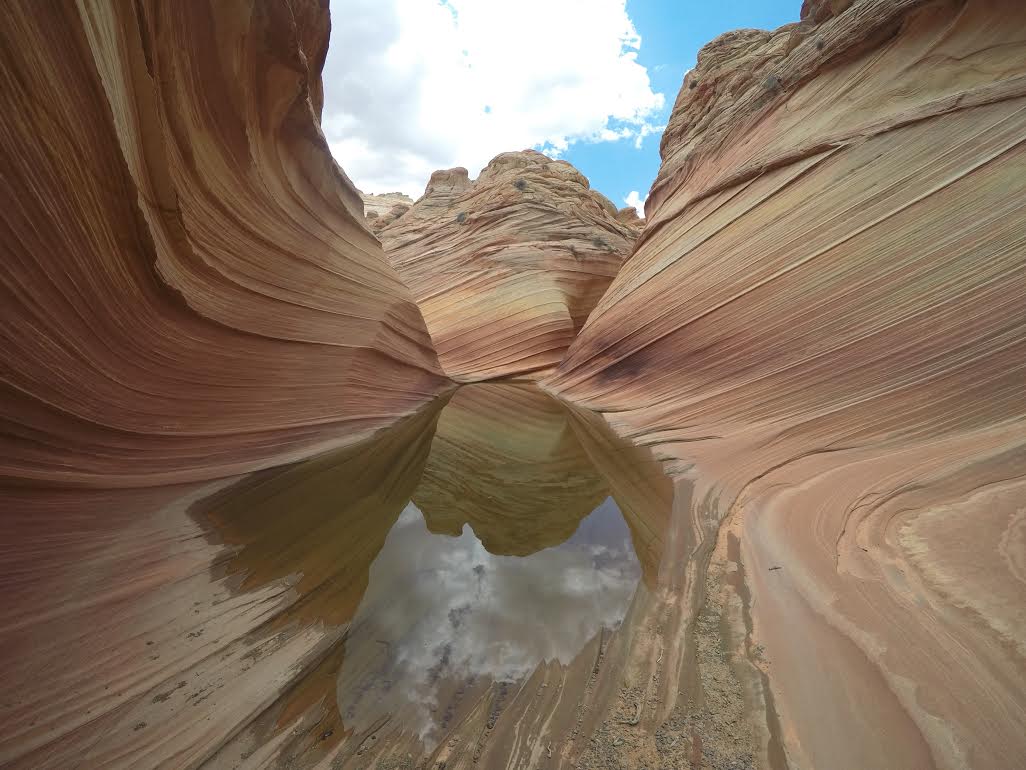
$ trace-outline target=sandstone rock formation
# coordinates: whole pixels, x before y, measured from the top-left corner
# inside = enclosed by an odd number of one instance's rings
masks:
[[[315,0],[169,3],[8,3],[0,30],[0,226],[5,256],[0,262],[3,385],[0,477],[50,483],[135,485],[225,476],[349,441],[414,410],[445,385],[419,311],[373,237],[363,228],[361,197],[332,159],[318,123],[322,97],[320,74],[327,48],[329,24],[327,6]]]
[[[632,206],[628,206],[619,210],[616,217],[618,221],[636,230],[639,235],[644,226],[644,220],[638,214],[636,209]]]
[[[4,542],[19,544],[0,553],[0,575],[7,590],[0,614],[4,643],[0,672],[9,695],[0,706],[0,764],[19,768],[203,766],[320,767],[382,762],[395,755],[421,763],[492,767],[514,758],[528,766],[548,745],[563,746],[561,765],[602,766],[586,758],[619,739],[572,740],[622,718],[621,687],[664,702],[669,712],[689,660],[680,630],[699,587],[689,554],[694,544],[682,526],[666,535],[675,487],[649,452],[613,436],[601,419],[563,405],[525,383],[469,386],[358,444],[294,464],[217,482],[144,489],[2,489]],[[417,601],[389,615],[387,609],[405,600],[394,590],[422,581],[417,553],[391,541],[401,515],[423,529],[433,515],[407,502],[458,500],[448,489],[467,483],[472,504],[463,506],[494,550],[524,556],[549,553],[575,533],[582,518],[612,490],[640,563],[617,583],[621,603],[615,625],[603,621],[608,584],[590,585],[588,570],[564,570],[558,558],[540,581],[544,596],[496,581],[493,588],[517,595],[521,618],[535,615],[533,604],[569,600],[583,631],[549,605],[539,633],[513,640],[531,652],[548,649],[550,638],[569,635],[576,644],[562,648],[563,660],[527,656],[515,680],[494,676],[506,660],[482,659],[476,677],[454,669],[428,681],[447,740],[428,740],[406,716],[426,708],[392,667],[406,663],[388,644],[405,640],[422,620]],[[504,453],[507,467],[495,465],[491,520],[477,469]],[[380,558],[391,543],[384,584],[373,585]],[[502,612],[501,597],[486,592],[477,604]],[[586,564],[610,559],[608,549],[585,550]],[[645,727],[662,723],[662,712],[644,711]],[[453,538],[423,532],[442,551]],[[686,757],[691,747],[678,739],[674,758]],[[552,509],[552,499],[574,507],[571,515]],[[446,620],[437,633],[462,634]],[[519,564],[520,560],[497,555],[493,563]],[[448,413],[445,437],[435,426]],[[569,475],[571,491],[557,488]]]
[[[376,233],[393,222],[407,212],[415,202],[403,193],[394,192],[381,194],[360,194],[364,204],[364,211],[365,223],[371,231]]]
[[[616,208],[603,196],[589,188],[587,180],[568,163],[549,159],[536,151],[499,154],[472,183],[465,168],[434,172],[423,197],[397,221],[378,232],[389,258],[413,293],[423,313],[444,371],[455,380],[472,381],[515,375],[534,377],[555,366],[610,282],[633,243],[638,228],[618,220]]]
[[[712,537],[699,523],[726,519],[715,556],[745,641],[738,649],[750,702],[762,704],[762,764],[807,767],[1004,767],[1026,764],[1026,623],[1022,501],[1026,483],[1026,6],[1014,0],[859,0],[805,3],[802,22],[771,32],[744,30],[724,35],[703,49],[679,96],[662,143],[663,165],[647,202],[647,223],[639,243],[547,385],[567,399],[602,410],[615,428],[652,447],[695,485],[692,518],[701,537]]]
[[[3,401],[0,405],[0,649],[0,765],[19,768],[252,766],[651,767],[1001,768],[1026,766],[1026,182],[1026,6],[1016,0],[805,0],[800,24],[728,33],[704,48],[674,106],[645,220],[602,199],[570,165],[530,152],[499,155],[473,184],[464,169],[436,172],[417,204],[360,194],[331,159],[318,124],[329,16],[319,0],[41,3],[10,3],[0,26],[0,328]],[[402,521],[454,536],[469,524],[496,562],[561,546],[595,504],[620,510],[637,558],[625,615],[579,624],[570,654],[533,656],[511,675],[485,654],[480,672],[453,671],[447,644],[418,646],[432,701],[407,698],[393,643],[418,641],[414,612],[384,618],[396,590],[370,590],[375,565]],[[474,383],[447,397],[444,371],[456,379],[539,378],[564,404],[522,383]],[[441,735],[429,739],[404,717],[434,705]],[[557,584],[594,598],[597,585],[566,569]],[[399,560],[397,586],[418,580],[418,564]],[[459,612],[430,627],[460,635]]]

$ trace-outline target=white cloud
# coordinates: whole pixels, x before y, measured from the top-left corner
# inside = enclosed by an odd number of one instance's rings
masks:
[[[663,129],[654,123],[664,105],[663,94],[653,93],[646,68],[636,61],[641,41],[621,0],[521,0],[514,4],[487,0],[332,0],[332,38],[324,73],[325,99],[323,126],[337,161],[364,192],[402,191],[418,198],[432,170],[460,165],[475,173],[499,152],[534,147],[556,157],[576,141],[634,141],[638,147],[644,137]]]
[[[635,149],[641,149],[643,141],[646,137],[652,134],[660,134],[666,128],[666,124],[660,125],[654,125],[647,123],[640,126],[637,131],[633,134],[634,138],[634,145]]]
[[[640,217],[644,218],[645,214],[644,205],[648,195],[641,197],[638,191],[630,191],[627,196],[623,199],[625,204],[636,209]]]

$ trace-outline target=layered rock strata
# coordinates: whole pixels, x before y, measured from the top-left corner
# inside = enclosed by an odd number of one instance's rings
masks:
[[[0,28],[0,191],[2,358],[0,477],[49,483],[136,485],[219,477],[335,446],[411,412],[445,385],[420,313],[376,241],[363,227],[361,197],[332,159],[318,123],[322,99],[320,75],[328,43],[329,13],[322,3],[258,0],[240,3],[12,3]]]
[[[679,95],[662,144],[663,165],[647,203],[647,224],[637,246],[547,386],[570,400],[604,411],[614,428],[653,448],[695,483],[693,520],[725,520],[715,557],[747,638],[737,657],[749,669],[748,698],[759,707],[763,765],[806,767],[1006,767],[1026,762],[1026,633],[1022,495],[1026,492],[1026,138],[1026,6],[1011,0],[860,0],[805,3],[802,22],[771,32],[743,30],[722,36],[702,50]]]
[[[616,208],[600,194],[590,189],[587,180],[567,162],[552,160],[534,151],[499,154],[472,183],[465,168],[434,172],[424,195],[409,211],[378,233],[388,256],[412,292],[423,313],[445,374],[461,382],[516,376],[534,377],[555,366],[618,270],[638,232],[637,225],[618,221]]]
[[[597,416],[567,408],[525,383],[472,385],[357,444],[306,461],[213,483],[112,490],[0,488],[4,542],[20,545],[0,551],[0,577],[8,591],[0,615],[4,644],[0,673],[10,694],[0,705],[0,763],[11,768],[255,767],[387,766],[395,758],[417,766],[492,767],[510,761],[534,767],[544,757],[553,767],[597,767],[618,758],[627,766],[684,765],[699,713],[681,711],[677,694],[699,699],[691,636],[685,633],[699,588],[687,523],[689,484],[671,482],[651,453],[617,438]],[[515,606],[531,628],[497,631],[486,649],[501,641],[502,655],[476,657],[473,676],[447,651],[476,648],[464,603],[439,624],[423,614],[430,602],[410,597],[441,574],[455,598],[471,596],[486,618]],[[596,532],[582,560],[552,558],[597,505],[629,532],[636,570],[604,570],[615,542]],[[477,555],[464,563],[443,542],[479,538],[488,551],[530,558],[549,566],[526,585],[515,579],[527,560],[493,556],[487,574]],[[480,534],[430,536],[431,504],[456,500],[465,488],[469,499],[458,513]],[[751,740],[735,731],[728,741],[707,733],[705,752],[720,762],[751,759]],[[489,502],[476,470],[498,454],[507,457]],[[720,713],[743,706],[737,686],[716,704]],[[443,729],[425,735],[415,718],[430,707],[431,720]],[[410,529],[423,529],[424,553],[408,547]],[[425,648],[417,634],[424,627],[443,644]],[[516,676],[502,675],[519,655]],[[613,587],[623,604],[609,607]],[[555,489],[568,476],[575,482],[566,490]],[[722,662],[713,675],[723,688]],[[554,511],[554,494],[568,511]],[[561,658],[539,653],[559,648]]]

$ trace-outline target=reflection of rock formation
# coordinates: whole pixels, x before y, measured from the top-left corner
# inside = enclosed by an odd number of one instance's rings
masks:
[[[634,754],[627,766],[654,766],[656,729],[661,730],[661,757],[674,766],[687,761],[692,747],[665,723],[680,690],[688,688],[685,667],[694,660],[694,647],[687,644],[694,605],[692,591],[702,582],[691,561],[693,543],[686,515],[675,532],[671,518],[675,492],[688,487],[665,477],[652,455],[613,436],[601,419],[552,400],[533,386],[491,383],[462,387],[442,414],[416,501],[442,513],[458,505],[459,515],[439,526],[439,516],[425,509],[425,522],[454,536],[468,519],[482,543],[467,528],[459,538],[428,538],[418,517],[408,512],[392,532],[354,625],[339,678],[339,700],[347,730],[355,731],[338,753],[343,765],[359,756],[368,766],[398,755],[418,765],[600,767],[595,747],[619,746],[625,739],[599,731],[606,724],[632,724],[648,754]],[[584,469],[614,495],[624,519],[608,499],[587,517],[560,513],[583,504],[583,498],[550,508],[563,490],[558,479],[576,480]],[[648,587],[624,571],[623,548],[635,549]],[[528,555],[517,560],[491,554],[510,552]],[[635,584],[622,625],[616,626]]]
[[[805,21],[774,32],[730,32],[705,48],[685,82],[663,140],[663,166],[647,204],[648,220],[638,247],[599,304],[549,385],[567,398],[608,412],[611,424],[695,466],[695,520],[706,510],[731,517],[752,599],[750,651],[764,648],[785,749],[798,765],[839,767],[961,765],[1000,767],[1026,762],[1026,707],[1022,576],[1004,534],[1013,528],[1026,478],[1022,427],[1026,412],[1026,316],[1026,6],[1015,1],[938,3],[880,1],[808,2]]]
[[[587,180],[566,162],[551,160],[533,150],[496,156],[472,184],[464,168],[435,172],[423,197],[402,217],[379,233],[387,254],[417,299],[446,373],[458,380],[480,380],[516,374],[531,374],[555,366],[618,269],[637,235],[637,227],[617,221],[617,211],[606,198],[589,189]]]
[[[227,573],[242,575],[240,590],[251,590],[272,581],[294,577],[292,586],[301,598],[285,618],[338,625],[349,620],[366,588],[367,569],[419,482],[441,404],[436,402],[423,412],[381,433],[369,442],[329,453],[295,465],[254,474],[195,505],[192,515],[207,518],[214,524],[214,538],[237,551],[226,564]]]
[[[409,511],[389,536],[385,550],[406,556],[379,561],[350,637],[339,680],[339,700],[345,725],[355,733],[338,751],[344,766],[358,757],[369,766],[392,757],[406,757],[418,766],[682,767],[692,765],[696,733],[705,736],[699,750],[715,766],[751,767],[755,744],[743,721],[745,695],[725,663],[718,613],[707,612],[704,573],[717,520],[692,517],[689,482],[667,478],[652,454],[613,435],[600,417],[558,402],[563,422],[606,483],[623,514],[619,538],[625,522],[643,574],[620,626],[606,620],[601,631],[588,623],[627,600],[612,559],[591,546],[604,540],[592,528],[613,505],[610,499],[584,519],[569,541],[517,560],[486,554],[468,529],[457,539],[425,539],[419,518]],[[492,452],[502,436],[517,447],[551,444],[532,440],[522,424],[535,411],[514,399],[516,391],[536,397],[543,416],[546,404],[535,389],[484,383],[458,391],[450,408],[466,435],[457,443],[443,413],[424,479],[430,476],[443,435],[472,455],[486,435]],[[511,491],[473,513],[484,524],[502,508],[538,506],[530,485],[496,484]],[[477,397],[488,392],[498,394],[486,409]],[[512,493],[524,493],[525,500],[515,504]],[[475,401],[459,405],[462,392]],[[459,461],[444,464],[450,474]],[[532,667],[518,665],[545,658]],[[544,422],[558,424],[550,413]]]
[[[631,444],[613,433],[599,415],[564,404],[569,417],[569,423],[590,461],[608,484],[610,493],[617,503],[631,532],[634,546],[639,558],[648,586],[655,587],[660,581],[658,577],[666,544],[664,539],[670,529],[675,494],[674,483],[665,473],[662,464],[648,450]],[[673,556],[675,560],[688,556],[686,546],[679,546],[679,552]],[[676,565],[666,565],[673,569]]]
[[[327,49],[328,11],[317,0],[165,3],[141,2],[40,3],[28,0],[5,4],[0,40],[0,132],[0,230],[5,252],[0,264],[0,305],[3,315],[1,475],[45,481],[122,485],[214,478],[290,459],[352,439],[422,405],[443,384],[421,315],[373,237],[361,226],[362,206],[357,192],[332,159],[317,122],[322,98],[319,72]]]
[[[414,498],[432,532],[458,535],[467,523],[490,552],[496,554],[525,555],[565,541],[576,529],[580,521],[609,494],[606,484],[598,474],[570,428],[565,408],[533,385],[491,383],[465,386],[456,392],[441,415],[429,459]]]
[[[209,489],[32,494],[6,491],[3,510],[12,512],[4,542],[18,542],[26,556],[4,552],[0,569],[4,586],[27,586],[9,592],[0,619],[5,638],[0,674],[19,699],[3,705],[4,735],[0,742],[0,763],[24,767],[114,767],[191,766],[207,759],[232,767],[245,755],[263,752],[269,757],[302,754],[307,765],[342,738],[334,694],[342,639],[367,585],[369,568],[418,481],[440,403],[364,443],[288,467],[257,473],[211,495]],[[73,530],[53,522],[81,521]]]

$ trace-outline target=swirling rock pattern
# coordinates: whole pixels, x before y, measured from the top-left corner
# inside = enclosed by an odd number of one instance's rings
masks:
[[[547,385],[570,400],[604,411],[615,428],[648,445],[695,482],[693,520],[726,519],[714,561],[737,592],[735,621],[745,627],[750,699],[763,704],[762,761],[812,767],[1006,767],[1026,763],[1026,675],[1022,523],[1026,470],[1026,114],[1026,6],[1014,1],[858,0],[851,2],[806,2],[802,22],[771,32],[747,30],[726,34],[703,49],[678,98],[662,144],[663,165],[647,203],[647,225],[637,246]]]
[[[322,97],[320,74],[327,48],[329,21],[325,3],[260,0],[232,4],[200,1],[181,4],[151,2],[11,3],[0,26],[0,231],[5,253],[0,265],[2,322],[0,476],[46,483],[138,485],[212,478],[253,469],[338,445],[408,414],[445,386],[422,317],[374,238],[363,226],[360,196],[332,159],[318,123]]]
[[[534,377],[555,366],[618,270],[639,231],[636,225],[619,221],[613,204],[588,186],[587,180],[567,162],[553,160],[533,151],[499,154],[472,183],[465,168],[434,172],[424,194],[409,211],[378,233],[388,256],[417,299],[446,375],[463,382],[515,375]]]

